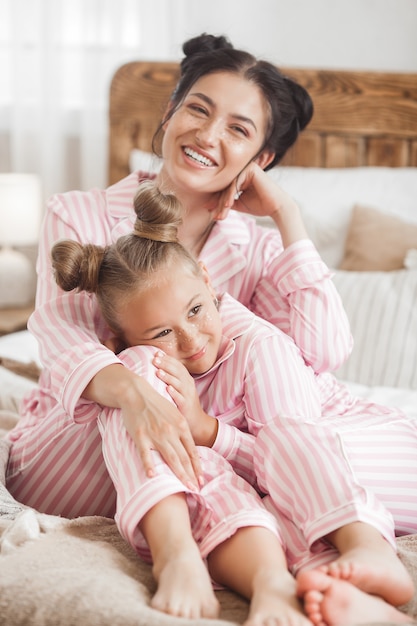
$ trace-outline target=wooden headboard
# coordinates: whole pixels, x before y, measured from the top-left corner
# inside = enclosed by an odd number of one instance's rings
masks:
[[[282,162],[284,165],[317,167],[390,166],[394,167],[417,166],[417,74],[280,68],[308,89],[313,99],[315,109],[312,121]],[[173,62],[136,62],[126,63],[116,71],[110,86],[109,119],[109,185],[129,174],[129,154],[134,147],[150,152],[152,136],[161,119],[178,76],[178,64]]]

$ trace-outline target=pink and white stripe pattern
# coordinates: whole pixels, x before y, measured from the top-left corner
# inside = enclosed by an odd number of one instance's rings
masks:
[[[106,408],[101,411],[98,422],[103,441],[103,450],[106,463],[117,492],[117,510],[115,518],[121,533],[145,560],[150,560],[150,553],[139,528],[140,519],[158,502],[176,493],[186,493],[193,536],[199,545],[202,556],[206,557],[214,548],[236,532],[240,528],[247,526],[263,526],[279,537],[278,525],[274,516],[266,510],[259,495],[247,482],[237,475],[230,464],[211,448],[197,447],[203,471],[204,484],[199,492],[190,490],[175,476],[157,452],[153,450],[154,477],[150,478],[146,475],[132,440],[127,433],[119,410]],[[121,357],[125,364],[152,383],[159,392],[169,399],[164,383],[156,377],[151,361],[154,351],[150,346],[127,349]]]
[[[225,336],[217,364],[209,372],[194,379],[205,410],[220,419],[219,435],[212,449],[202,449],[200,453],[207,464],[207,484],[216,487],[197,494],[191,493],[175,478],[167,467],[157,459],[158,476],[150,482],[143,475],[137,453],[123,426],[120,411],[100,408],[90,403],[79,403],[82,419],[71,420],[67,414],[58,411],[48,420],[35,421],[35,432],[44,434],[37,440],[28,426],[26,446],[22,430],[12,449],[8,481],[17,500],[23,492],[39,510],[47,490],[41,488],[47,477],[55,490],[52,504],[59,502],[70,509],[76,503],[81,508],[97,504],[103,494],[92,481],[84,480],[83,491],[72,486],[83,481],[89,459],[100,459],[97,451],[101,442],[95,420],[83,423],[84,414],[94,407],[103,439],[104,461],[100,467],[93,462],[94,476],[104,477],[109,470],[117,492],[117,520],[121,531],[132,544],[146,556],[146,549],[138,528],[141,517],[160,499],[179,491],[187,493],[195,535],[204,553],[242,525],[263,525],[273,530],[250,486],[231,473],[223,454],[237,472],[270,496],[265,499],[279,524],[282,538],[292,567],[310,563],[311,559],[322,562],[331,557],[327,544],[318,542],[319,538],[343,524],[355,520],[367,521],[377,527],[389,541],[393,540],[393,513],[396,527],[402,532],[416,530],[417,472],[416,426],[395,411],[351,398],[346,389],[330,376],[316,375],[304,362],[298,349],[291,340],[228,296],[223,296],[220,308]],[[150,363],[150,347],[130,348],[120,355],[121,362],[165,392]],[[390,455],[393,460],[387,472],[395,471],[400,490],[395,495],[387,479],[386,460]],[[74,455],[66,467],[59,465],[55,449]],[[77,445],[80,427],[86,429],[82,437],[91,443],[86,452]],[[407,446],[406,462],[399,463],[405,442]],[[227,484],[234,495],[224,502]],[[222,526],[219,520],[229,515],[231,522]],[[212,527],[208,523],[207,510],[215,522]],[[219,495],[219,480],[227,477]],[[241,517],[234,512],[232,505],[243,512]],[[368,462],[368,449],[374,461]]]
[[[401,512],[397,520],[386,496],[388,491],[384,484],[387,478],[385,466],[386,455],[390,454],[388,440],[396,437],[395,433],[408,428],[407,419],[393,420],[391,427],[386,430],[386,422],[381,419],[379,427],[370,428],[366,426],[343,430],[335,424],[289,421],[267,425],[259,434],[254,451],[256,471],[261,489],[269,495],[264,504],[279,518],[289,563],[295,572],[301,567],[321,564],[332,558],[327,542],[320,540],[328,533],[348,523],[360,521],[373,525],[395,547],[394,526],[401,525],[416,505],[408,502],[406,493],[402,499]],[[374,448],[379,457],[379,462],[373,468],[370,480],[362,473],[362,464],[368,464],[366,450]],[[368,446],[357,463],[350,453],[350,442],[353,438],[359,438]],[[417,491],[417,458],[412,469],[414,496]],[[390,431],[389,439],[375,443],[375,434]],[[414,517],[413,532],[417,529],[416,517]],[[417,439],[417,427],[413,438]],[[405,470],[403,479],[407,480]]]

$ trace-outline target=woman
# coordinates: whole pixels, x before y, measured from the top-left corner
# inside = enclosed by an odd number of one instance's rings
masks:
[[[137,373],[148,378],[165,395],[169,393],[188,421],[200,455],[204,478],[200,491],[188,490],[155,452],[156,475],[149,479],[121,420],[120,409],[105,409],[96,411],[107,464],[118,494],[116,519],[120,532],[142,557],[151,557],[159,586],[152,605],[167,610],[175,605],[180,615],[206,615],[213,595],[201,557],[206,559],[211,576],[251,600],[249,624],[306,622],[297,603],[297,584],[289,572],[300,573],[298,592],[308,601],[306,610],[315,624],[324,621],[329,624],[362,621],[364,616],[403,623],[408,618],[392,607],[408,600],[413,592],[412,581],[396,556],[393,517],[366,485],[351,482],[339,444],[326,445],[333,431],[339,435],[337,420],[330,429],[321,417],[320,395],[312,368],[306,365],[293,341],[275,327],[256,316],[227,294],[216,295],[206,271],[177,241],[177,227],[182,211],[174,195],[161,194],[150,181],[141,184],[135,199],[137,217],[133,233],[104,248],[69,240],[56,243],[51,253],[57,282],[66,291],[77,289],[95,293],[105,320],[125,347],[119,358]],[[326,620],[316,618],[317,610],[311,611],[312,592],[327,591],[331,577],[332,594],[339,591],[338,578],[343,577],[349,613],[327,607]],[[417,429],[414,423],[399,414],[394,426],[403,448],[416,456]],[[370,428],[375,450],[383,451],[386,464],[393,451],[379,442],[387,424],[383,417]],[[274,514],[269,518],[258,496],[237,473],[253,478],[268,496]],[[397,471],[396,484],[399,488],[405,474],[409,489],[417,494],[417,463],[408,463],[402,476]],[[158,349],[155,361],[161,361],[161,349],[170,366],[157,372],[152,367],[149,347]],[[243,462],[234,468],[225,461],[233,441]],[[364,437],[369,429],[357,417],[355,427]],[[254,443],[254,453],[245,454],[243,441]],[[355,463],[355,456],[362,457],[359,445],[348,462]],[[334,474],[329,475],[324,466],[330,459]],[[296,456],[303,443],[307,454]],[[319,565],[328,567],[328,574],[316,569]]]
[[[284,76],[273,66],[231,46],[225,38],[203,35],[185,43],[180,79],[161,126],[163,166],[158,180],[162,189],[175,191],[185,209],[179,241],[206,264],[217,292],[225,291],[294,338],[306,361],[317,373],[336,369],[351,351],[351,338],[346,316],[330,275],[306,233],[296,203],[270,180],[264,170],[277,163],[312,117],[312,102],[305,90]],[[102,457],[100,434],[91,418],[96,404],[122,409],[123,419],[148,472],[152,474],[151,448],[157,449],[183,483],[198,485],[200,470],[195,445],[186,420],[173,405],[156,393],[147,382],[121,365],[119,358],[103,345],[110,333],[93,299],[87,294],[64,294],[53,281],[49,254],[54,242],[64,237],[105,246],[131,230],[134,218],[133,199],[140,176],[136,172],[105,191],[75,192],[53,196],[48,205],[39,247],[37,304],[28,326],[38,340],[43,367],[39,388],[27,397],[22,407],[22,416],[31,424],[36,423],[36,442],[22,427],[9,435],[13,444],[10,467],[27,475],[25,486],[13,495],[42,510],[69,516],[92,514],[114,515],[115,493]],[[271,215],[279,230],[263,230],[242,213],[250,212],[256,215]],[[78,475],[66,473],[68,455],[77,457]],[[83,410],[73,422],[74,410],[82,404]],[[57,473],[48,472],[52,461]]]

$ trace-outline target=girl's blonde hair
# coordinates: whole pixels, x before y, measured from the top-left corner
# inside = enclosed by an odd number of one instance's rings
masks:
[[[104,247],[92,244],[84,244],[71,240],[64,240],[56,243],[52,249],[52,265],[57,284],[65,291],[85,291],[96,295],[104,318],[115,333],[122,333],[118,312],[123,304],[135,293],[151,284],[156,271],[171,266],[178,261],[184,262],[197,276],[202,272],[198,264],[178,240],[178,228],[181,223],[182,207],[177,198],[172,194],[163,194],[153,182],[145,181],[140,184],[134,199],[136,217],[133,233],[120,237],[114,244]]]

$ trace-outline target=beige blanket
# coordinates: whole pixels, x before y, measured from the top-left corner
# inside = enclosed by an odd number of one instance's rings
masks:
[[[232,592],[216,591],[221,605],[221,618],[216,620],[189,620],[169,617],[150,608],[149,600],[155,588],[150,567],[144,564],[120,536],[113,521],[100,517],[88,517],[70,520],[40,514],[16,503],[4,489],[0,472],[0,622],[2,626],[235,626],[242,624],[247,614],[247,602]],[[417,535],[398,539],[400,555],[417,584]],[[417,617],[417,598],[402,609],[410,616],[410,622]],[[0,411],[0,426],[7,429],[13,424],[14,416]],[[0,439],[0,471],[4,466],[8,448]]]

